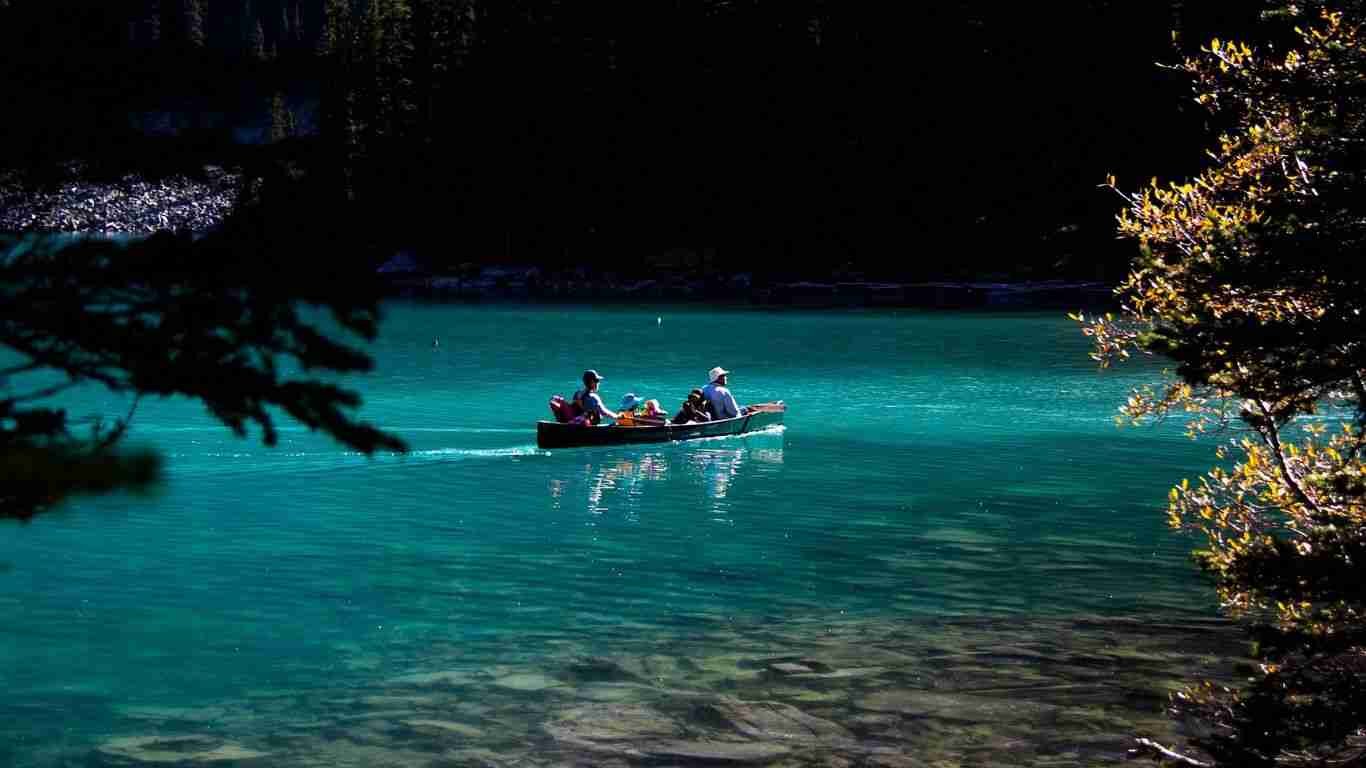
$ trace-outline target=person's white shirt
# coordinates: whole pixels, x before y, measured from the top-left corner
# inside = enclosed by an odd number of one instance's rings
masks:
[[[713,381],[702,389],[703,395],[710,406],[714,418],[719,419],[732,418],[739,415],[739,408],[735,399],[728,388]]]

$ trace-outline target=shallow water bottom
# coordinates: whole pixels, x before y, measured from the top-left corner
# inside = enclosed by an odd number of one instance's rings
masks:
[[[185,765],[334,766],[768,765],[779,766],[1090,765],[1123,762],[1136,734],[1178,743],[1182,735],[1164,713],[1169,694],[1185,680],[1230,678],[1239,634],[1223,621],[1082,617],[765,623],[744,626],[726,623],[688,634],[646,635],[607,652],[560,637],[526,638],[518,646],[538,649],[533,661],[468,659],[459,647],[429,648],[409,659],[368,657],[361,648],[339,649],[337,662],[351,670],[367,670],[369,682],[307,689],[256,690],[238,699],[181,707],[125,700],[111,705],[108,733],[75,742],[52,737],[39,744],[25,723],[34,702],[8,700],[5,741],[22,748],[20,765],[115,766]]]

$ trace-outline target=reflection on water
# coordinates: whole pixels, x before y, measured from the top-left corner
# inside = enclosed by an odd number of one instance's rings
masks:
[[[744,462],[742,451],[710,451],[699,453],[694,465],[702,477],[710,499],[713,503],[712,511],[717,518],[722,517],[725,507],[724,502],[726,493]]]
[[[671,480],[678,486],[700,490],[699,504],[712,512],[715,519],[724,517],[727,494],[749,474],[760,475],[783,463],[783,436],[777,433],[720,440],[616,450],[606,453],[587,451],[575,458],[582,468],[578,472],[548,479],[547,488],[552,509],[584,510],[593,516],[619,510],[629,519],[635,519],[638,503],[661,481]]]
[[[632,503],[641,494],[646,483],[663,479],[668,469],[667,460],[660,454],[646,454],[635,459],[622,458],[597,465],[590,463],[584,466],[587,479],[587,508],[590,513],[601,514],[610,510],[606,500],[617,494],[624,494]]]

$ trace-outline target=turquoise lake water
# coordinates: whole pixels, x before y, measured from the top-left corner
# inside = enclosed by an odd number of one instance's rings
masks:
[[[142,404],[129,440],[157,445],[167,457],[167,481],[155,496],[81,499],[28,525],[0,525],[0,712],[0,765],[69,765],[118,763],[99,743],[146,733],[209,733],[275,756],[266,762],[306,765],[272,730],[288,719],[292,734],[346,720],[322,702],[384,688],[391,680],[440,669],[502,675],[511,690],[556,654],[615,658],[724,630],[731,638],[771,628],[858,622],[907,627],[965,620],[1000,624],[1028,639],[1029,626],[1080,616],[1175,623],[1213,614],[1212,596],[1185,557],[1192,544],[1164,528],[1166,488],[1208,467],[1213,446],[1187,441],[1177,426],[1117,429],[1112,419],[1128,388],[1155,375],[1153,364],[1100,373],[1086,356],[1087,342],[1062,314],[897,312],[799,313],[704,309],[393,305],[373,348],[377,369],[356,383],[365,396],[364,416],[409,440],[411,455],[367,458],[287,423],[276,449],[236,438],[189,402]],[[732,370],[731,387],[742,403],[783,399],[790,405],[784,430],[748,436],[660,446],[545,452],[534,447],[534,420],[545,418],[550,394],[570,395],[583,368],[599,369],[609,405],[630,391],[674,407],[714,364]],[[69,403],[71,414],[123,412],[121,400],[92,391]],[[257,703],[273,696],[293,702],[270,711]],[[557,686],[559,705],[572,706],[575,694]]]

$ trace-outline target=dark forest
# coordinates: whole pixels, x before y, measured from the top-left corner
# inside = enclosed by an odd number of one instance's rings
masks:
[[[412,247],[439,265],[496,262],[643,270],[669,248],[712,253],[728,269],[770,278],[858,274],[873,278],[994,277],[1116,279],[1133,250],[1112,237],[1116,200],[1098,187],[1106,176],[1179,175],[1200,168],[1211,127],[1191,103],[1187,84],[1161,68],[1215,32],[1228,35],[1256,23],[1256,4],[1074,0],[1045,4],[946,3],[897,7],[805,1],[678,0],[662,3],[433,0],[129,0],[122,2],[0,1],[0,43],[10,115],[1,163],[37,186],[61,164],[80,159],[92,174],[199,172],[205,164],[245,166],[249,177],[287,177],[299,183],[286,198],[300,221],[347,219],[376,248]]]

